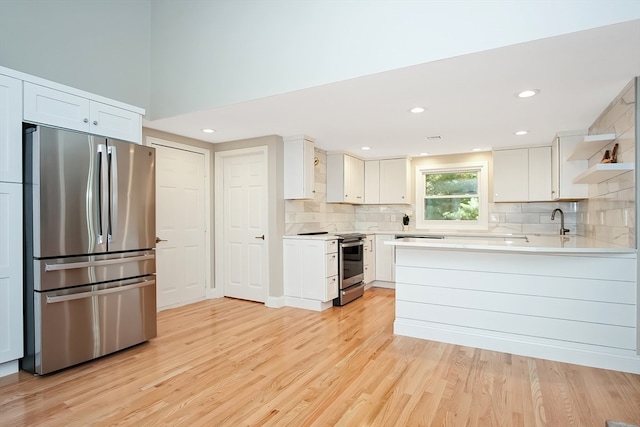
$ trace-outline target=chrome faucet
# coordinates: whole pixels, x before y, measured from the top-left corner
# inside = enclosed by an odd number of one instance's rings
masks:
[[[551,218],[552,221],[553,219],[554,221],[556,212],[559,212],[560,214],[561,225],[560,226],[560,235],[564,235],[571,230],[565,228],[564,221],[564,214],[562,210],[558,208],[557,208],[552,211]]]

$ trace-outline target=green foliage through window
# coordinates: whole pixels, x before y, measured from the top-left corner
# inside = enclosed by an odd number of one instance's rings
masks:
[[[468,171],[437,173],[424,173],[424,220],[433,221],[477,221],[479,214],[479,196],[478,192],[479,182],[479,170]]]

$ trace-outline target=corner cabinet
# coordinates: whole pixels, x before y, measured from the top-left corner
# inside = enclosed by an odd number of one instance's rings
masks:
[[[552,174],[551,147],[546,146],[504,150],[497,150],[493,152],[493,202],[519,202],[552,201]]]
[[[364,161],[348,154],[340,153],[335,153],[331,154],[327,154],[327,202],[359,204],[364,204]]]
[[[315,163],[315,148],[314,139],[307,136],[284,137],[284,199],[313,199],[315,195],[315,176],[314,171]]]
[[[141,133],[142,123],[141,114],[122,108],[44,86],[24,81],[24,121],[54,126],[119,139],[136,143],[141,143],[142,138]]]
[[[317,311],[325,310],[333,305],[333,299],[338,298],[338,239],[325,240],[319,239],[284,238],[283,242],[283,269],[285,305]]]

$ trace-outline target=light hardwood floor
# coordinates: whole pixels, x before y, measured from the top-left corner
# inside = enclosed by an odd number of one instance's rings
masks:
[[[249,425],[289,426],[554,426],[604,426],[607,418],[640,425],[640,376],[632,375],[392,335],[394,290],[375,288],[367,291],[364,297],[344,307],[319,313],[292,308],[270,309],[256,303],[230,299],[211,300],[159,313],[158,336],[149,343],[44,377],[35,377],[23,372],[0,380],[0,426],[71,426],[132,425],[238,426]]]

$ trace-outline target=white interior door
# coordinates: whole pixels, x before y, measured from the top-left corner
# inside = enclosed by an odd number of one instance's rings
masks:
[[[217,256],[222,258],[222,266],[220,274],[224,296],[244,299],[261,302],[265,302],[267,297],[268,257],[266,241],[267,217],[267,194],[266,151],[255,153],[255,150],[236,150],[237,155],[222,154],[221,162],[222,170],[222,217],[217,220],[222,222],[222,244]]]
[[[205,162],[203,154],[152,144],[156,149],[156,234],[160,240],[156,246],[157,293],[157,307],[161,309],[191,303],[205,298],[206,291],[205,234]]]

